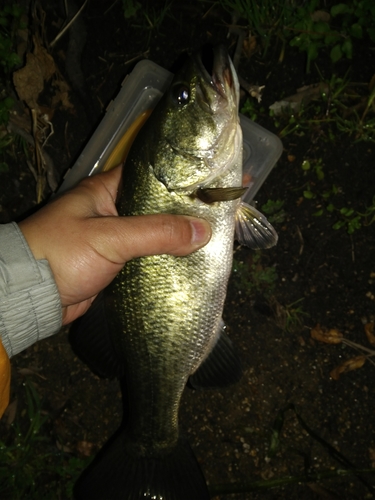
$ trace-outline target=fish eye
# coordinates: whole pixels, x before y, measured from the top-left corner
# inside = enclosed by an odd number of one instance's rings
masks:
[[[188,86],[179,84],[173,89],[173,97],[177,104],[180,106],[186,105],[189,101],[190,97],[190,91]]]

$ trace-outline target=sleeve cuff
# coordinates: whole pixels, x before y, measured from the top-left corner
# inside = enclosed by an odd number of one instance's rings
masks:
[[[11,357],[25,349],[37,341],[55,334],[60,330],[62,323],[62,308],[59,293],[51,269],[47,260],[35,260],[23,235],[16,222],[0,226],[0,333],[3,345],[9,357]]]

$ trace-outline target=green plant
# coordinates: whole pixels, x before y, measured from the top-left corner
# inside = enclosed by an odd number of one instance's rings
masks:
[[[294,302],[285,306],[284,307],[285,317],[285,321],[284,332],[293,332],[301,326],[303,322],[303,318],[309,315],[305,312],[301,306],[295,306],[299,303],[305,299],[301,298]]]
[[[279,129],[278,136],[283,137],[293,135],[301,136],[307,133],[311,135],[319,134],[319,140],[325,140],[331,142],[335,141],[344,134],[349,136],[356,141],[375,141],[375,118],[373,117],[375,97],[375,86],[372,86],[370,92],[367,92],[368,84],[350,83],[347,73],[343,78],[334,74],[327,80],[323,79],[318,86],[306,88],[306,100],[298,107],[293,108],[287,106],[287,102],[275,103],[270,110],[270,114],[274,119],[274,124]],[[316,170],[317,175],[324,175],[323,171]],[[309,169],[308,162],[305,170]]]
[[[257,0],[219,0],[217,3],[232,15],[235,12],[247,22],[250,32],[258,37],[263,48],[263,56],[265,56],[273,38],[276,37],[284,41],[284,26],[289,24],[289,19],[293,12],[292,8],[293,0],[265,0],[261,1]]]
[[[324,178],[323,163],[322,159],[318,159],[313,162],[313,163],[309,160],[304,160],[302,163],[302,169],[306,172],[312,168],[313,168],[318,180],[323,180]]]
[[[375,30],[371,21],[375,15],[375,6],[372,0],[354,0],[344,3],[337,3],[332,6],[329,12],[325,11],[325,5],[318,0],[313,0],[298,8],[295,15],[292,25],[286,28],[297,34],[289,41],[291,46],[298,47],[300,51],[306,52],[307,56],[306,73],[310,72],[311,62],[318,57],[320,49],[325,48],[330,50],[330,58],[334,64],[343,57],[351,59],[353,55],[353,39],[362,39],[365,33],[375,42]]]
[[[269,199],[265,204],[263,204],[260,211],[267,215],[268,219],[272,224],[276,223],[280,223],[284,222],[286,217],[286,213],[284,209],[283,210],[284,201],[279,199],[274,201]]]
[[[22,16],[24,12],[23,8],[16,4],[11,4],[3,7],[0,11],[0,64],[3,70],[3,73],[7,76],[15,66],[21,64],[21,60],[15,50],[15,37],[18,29],[25,27],[22,21]]]
[[[368,226],[375,222],[375,195],[373,198],[371,204],[366,207],[365,211],[360,211],[353,207],[346,205],[342,206],[342,202],[339,201],[338,197],[339,195],[341,200],[341,191],[336,185],[332,185],[331,189],[322,191],[318,188],[315,187],[314,192],[311,188],[310,182],[304,188],[303,194],[304,198],[318,200],[318,204],[319,208],[313,215],[317,217],[330,214],[335,214],[339,219],[331,226],[335,230],[346,228],[348,234],[352,234],[357,230],[364,226]],[[306,162],[306,159],[303,163],[303,166]]]
[[[261,253],[257,252],[252,254],[247,264],[234,258],[233,263],[233,272],[235,276],[234,282],[237,289],[246,295],[251,296],[257,293],[261,293],[266,296],[270,296],[274,289],[278,276],[274,267],[268,267],[262,264],[261,259]]]
[[[0,498],[23,499],[55,498],[71,498],[73,486],[75,480],[91,459],[84,460],[69,455],[59,450],[51,440],[46,428],[49,417],[42,409],[41,401],[34,385],[28,381],[24,383],[26,399],[26,414],[25,423],[20,417],[11,426],[7,441],[0,440]]]
[[[148,30],[149,34],[147,43],[149,43],[151,38],[152,32],[157,31],[160,35],[160,28],[164,21],[167,15],[170,15],[170,11],[174,0],[166,0],[162,5],[154,6],[153,2],[147,2],[146,5],[142,6],[141,15],[142,13],[143,20],[142,24],[133,24],[134,27],[144,30]],[[131,9],[128,8],[128,13],[133,12],[133,14],[127,17],[136,17],[137,12],[141,5],[137,2],[131,2],[131,4],[135,7]],[[139,20],[139,16],[137,19]]]
[[[122,4],[124,13],[124,17],[127,19],[134,17],[136,17],[138,10],[142,7],[141,3],[135,0],[122,0]]]
[[[230,13],[237,12],[240,17],[246,21],[250,32],[258,37],[263,47],[263,55],[266,55],[267,50],[274,38],[282,41],[281,60],[287,42],[307,54],[306,70],[309,74],[311,67],[311,62],[315,60],[322,49],[328,50],[333,64],[343,57],[352,58],[355,39],[362,39],[366,36],[375,43],[375,29],[373,21],[375,17],[375,5],[373,0],[350,0],[344,3],[336,0],[328,12],[326,3],[321,0],[311,0],[307,2],[295,0],[284,1],[280,0],[218,0],[218,4]]]

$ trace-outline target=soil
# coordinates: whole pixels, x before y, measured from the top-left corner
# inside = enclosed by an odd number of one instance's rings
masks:
[[[369,360],[360,368],[341,375],[337,381],[330,376],[331,371],[346,360],[357,356],[357,350],[342,344],[326,344],[312,339],[311,330],[319,324],[326,329],[337,329],[346,339],[371,349],[363,326],[375,320],[375,226],[365,225],[349,235],[345,226],[335,231],[331,226],[340,219],[339,213],[325,211],[321,217],[314,215],[326,203],[320,194],[337,186],[333,201],[338,207],[349,206],[362,214],[373,202],[375,179],[375,144],[370,141],[356,141],[354,135],[335,132],[322,125],[283,136],[283,154],[256,197],[258,209],[269,200],[282,200],[284,204],[274,225],[280,235],[277,247],[258,253],[235,247],[235,258],[244,274],[241,280],[235,272],[230,281],[224,315],[229,333],[241,356],[244,372],[241,382],[229,388],[204,391],[185,390],[180,413],[180,424],[198,459],[210,488],[227,483],[230,492],[253,481],[303,476],[298,482],[256,492],[242,492],[232,497],[240,499],[313,499],[328,498],[355,499],[374,498],[375,476],[356,473],[320,480],[319,473],[341,469],[370,469],[375,467],[375,403],[374,366]],[[140,10],[135,18],[125,19],[120,1],[110,4],[91,0],[81,15],[82,56],[78,58],[84,86],[80,88],[65,63],[69,47],[69,33],[56,44],[52,54],[63,76],[70,84],[71,110],[56,109],[53,118],[54,133],[45,149],[53,160],[58,183],[80,153],[103,115],[106,106],[119,90],[121,81],[144,56],[169,69],[183,51],[197,49],[206,43],[224,42],[233,51],[236,36],[228,36],[229,15],[198,1],[172,6],[162,24],[151,28]],[[58,335],[37,344],[12,359],[12,401],[17,400],[16,418],[25,414],[24,381],[26,376],[33,382],[42,401],[42,409],[48,417],[48,445],[77,457],[95,454],[120,425],[122,408],[118,382],[99,379],[72,353],[66,327]],[[305,73],[305,55],[287,46],[283,62],[278,62],[281,45],[269,48],[266,58],[257,50],[251,57],[242,54],[238,72],[249,82],[264,86],[262,107],[258,107],[258,123],[276,134],[281,131],[269,116],[268,106],[304,86],[319,82],[322,76],[329,79],[333,72],[343,77],[348,69],[351,81],[369,83],[374,71],[375,50],[359,46],[352,61],[345,60],[333,67],[328,55],[323,52],[309,75]],[[1,173],[1,222],[17,220],[36,206],[35,181],[22,155],[11,166],[9,173]],[[46,13],[45,37],[52,40],[64,15],[53,2],[41,2]],[[323,164],[324,179],[319,180],[313,170],[305,171],[300,167],[305,159]],[[49,108],[52,94],[47,87],[39,102]],[[309,187],[318,196],[310,200],[302,194]],[[45,485],[45,491],[35,498],[55,498]],[[1,433],[7,435],[6,415],[2,422]],[[155,12],[165,2],[152,2]],[[223,500],[232,496],[221,493],[216,498]],[[271,268],[274,278],[264,279]]]

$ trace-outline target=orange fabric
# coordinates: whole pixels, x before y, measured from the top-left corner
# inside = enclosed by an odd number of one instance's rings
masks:
[[[0,419],[9,404],[10,391],[10,387],[11,371],[10,362],[9,358],[5,349],[0,340]]]

